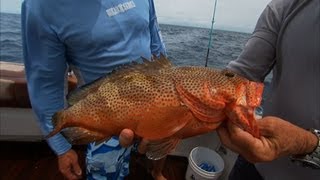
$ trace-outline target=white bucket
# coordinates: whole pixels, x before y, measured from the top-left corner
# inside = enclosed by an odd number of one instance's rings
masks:
[[[224,169],[224,162],[220,155],[216,152],[215,151],[208,148],[202,147],[197,147],[193,149],[192,150],[188,159],[189,160],[189,164],[186,173],[186,177],[185,175],[186,180],[214,180],[219,178],[222,173]]]

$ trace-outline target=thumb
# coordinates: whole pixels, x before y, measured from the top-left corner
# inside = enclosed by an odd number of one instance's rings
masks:
[[[217,132],[219,136],[220,140],[222,144],[230,149],[235,152],[239,153],[240,151],[237,145],[233,141],[231,138],[231,136],[229,130],[227,126],[227,123],[225,123],[221,125],[217,130]]]
[[[123,147],[128,147],[133,144],[134,138],[134,132],[132,130],[128,129],[123,129],[125,130],[122,130],[119,136],[120,145]]]
[[[276,124],[275,118],[270,117],[266,117],[258,121],[258,124],[260,128],[260,132],[262,136],[267,137],[272,137],[274,136],[274,132],[277,127],[278,130],[278,127],[285,128],[282,126],[284,126],[283,124],[279,125],[280,124]]]
[[[148,147],[149,141],[145,139],[141,139],[143,140],[139,143],[138,150],[139,153],[144,154],[148,151]]]
[[[237,144],[239,147],[243,147],[247,148],[254,144],[255,140],[256,140],[251,134],[239,127],[235,124],[231,122],[228,122],[227,125],[228,130],[230,134],[230,139],[231,139],[233,143]]]
[[[227,128],[229,132],[232,139],[237,140],[243,140],[241,139],[245,140],[252,137],[252,135],[248,132],[239,127],[239,126],[232,122],[227,122]]]

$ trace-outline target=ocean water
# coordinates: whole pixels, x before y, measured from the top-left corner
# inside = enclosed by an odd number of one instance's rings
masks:
[[[16,14],[14,14],[0,13],[0,60],[3,61],[18,62],[22,62],[22,49],[21,32],[20,15]]]
[[[165,43],[169,58],[177,65],[189,65],[204,66],[208,47],[210,29],[205,28],[187,27],[170,25],[160,24],[163,39]],[[228,62],[237,58],[251,34],[246,33],[232,32],[228,31],[214,30],[212,41],[212,46],[210,49],[208,65],[210,67],[224,68]],[[22,49],[21,32],[20,15],[16,14],[0,13],[0,61],[22,62]]]

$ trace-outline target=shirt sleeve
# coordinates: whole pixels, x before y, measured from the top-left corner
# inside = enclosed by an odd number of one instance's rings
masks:
[[[22,5],[21,14],[23,48],[23,52],[26,75],[30,100],[33,110],[37,116],[38,122],[43,135],[47,135],[53,128],[51,121],[52,115],[57,111],[64,108],[64,100],[65,98],[64,85],[66,78],[66,71],[67,67],[64,54],[65,50],[63,43],[59,42],[57,36],[51,28],[34,9],[40,9],[38,8],[31,9],[32,7],[28,6],[27,1],[24,1]],[[69,150],[72,147],[60,133],[46,140],[48,143],[52,150],[58,155],[62,154]]]
[[[231,61],[226,67],[231,70],[252,80],[257,81],[263,82],[265,78],[271,70],[274,64],[276,56],[276,47],[278,36],[280,30],[281,18],[281,14],[273,8],[273,4],[271,2],[264,10],[260,16],[257,23],[254,31],[238,58],[234,61]]]
[[[161,52],[163,54],[166,56],[166,50],[162,37],[159,25],[157,19],[156,13],[153,0],[149,0],[150,9],[149,24],[151,40],[150,49],[151,47],[151,53],[156,56],[159,57]]]

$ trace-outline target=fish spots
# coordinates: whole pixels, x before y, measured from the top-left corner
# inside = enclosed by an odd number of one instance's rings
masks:
[[[225,76],[230,78],[235,77],[235,74],[231,72],[227,72],[224,74]]]
[[[171,136],[181,131],[181,137],[191,136],[209,131],[215,129],[228,116],[236,122],[240,122],[244,126],[252,126],[250,116],[251,108],[256,105],[260,97],[259,88],[255,83],[248,84],[248,80],[236,75],[231,72],[202,67],[173,67],[164,61],[146,62],[147,63],[141,65],[137,64],[116,71],[108,77],[101,79],[96,87],[95,91],[91,91],[83,98],[67,109],[68,118],[63,123],[70,127],[77,127],[82,128],[74,134],[70,133],[68,135],[74,139],[74,142],[87,142],[105,139],[111,135],[118,135],[123,128],[129,128],[133,130],[140,136],[157,140]]]

